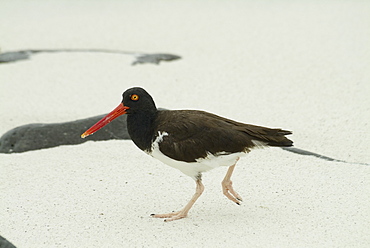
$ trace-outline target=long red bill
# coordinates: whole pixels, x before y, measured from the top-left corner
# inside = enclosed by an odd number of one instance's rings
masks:
[[[123,103],[121,103],[112,111],[95,124],[81,135],[81,138],[84,138],[94,133],[121,115],[126,114],[126,110],[130,108],[126,106],[125,107]]]

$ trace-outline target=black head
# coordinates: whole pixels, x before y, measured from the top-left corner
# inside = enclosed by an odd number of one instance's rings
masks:
[[[123,99],[122,100],[123,105],[129,108],[126,111],[127,114],[132,114],[140,112],[156,112],[157,109],[153,99],[149,94],[149,93],[142,88],[138,87],[132,87],[134,88],[127,89],[122,95]]]
[[[141,118],[145,120],[153,120],[156,114],[157,109],[153,100],[151,96],[143,89],[139,87],[135,87],[127,90],[123,93],[123,98],[122,102],[118,106],[85,132],[80,136],[83,138],[88,136],[92,134],[100,129],[118,117],[124,114],[139,114],[137,115],[131,115],[131,120]]]

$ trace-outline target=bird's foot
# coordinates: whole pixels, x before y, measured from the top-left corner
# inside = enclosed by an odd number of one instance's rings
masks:
[[[151,217],[156,218],[165,218],[164,222],[168,222],[181,219],[186,217],[188,215],[183,211],[176,211],[178,212],[173,212],[165,214],[151,214]]]
[[[164,222],[168,222],[181,219],[186,217],[187,216],[189,211],[193,205],[202,193],[204,191],[204,187],[201,181],[201,178],[199,177],[196,182],[197,185],[195,194],[194,194],[192,198],[185,207],[181,210],[177,212],[174,212],[166,214],[151,214],[152,217],[157,218],[165,218]]]
[[[222,185],[223,193],[227,198],[239,205],[241,204],[242,199],[240,195],[233,189],[232,185],[232,181],[230,180],[222,181]]]

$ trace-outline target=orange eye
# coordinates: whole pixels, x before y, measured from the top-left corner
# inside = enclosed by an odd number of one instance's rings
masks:
[[[137,94],[133,94],[133,96],[132,94],[130,99],[134,101],[135,101],[139,100],[139,96]]]

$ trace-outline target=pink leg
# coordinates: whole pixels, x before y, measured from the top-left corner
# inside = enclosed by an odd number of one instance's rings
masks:
[[[204,186],[201,181],[201,179],[197,179],[196,182],[196,191],[192,198],[186,206],[181,210],[177,212],[174,212],[166,214],[153,214],[150,216],[157,218],[168,218],[163,221],[167,222],[177,220],[186,217],[189,211],[196,201],[204,191]]]
[[[232,186],[232,182],[230,179],[231,177],[236,164],[236,162],[234,165],[230,166],[222,182],[222,184],[223,194],[229,199],[239,205],[241,204],[242,199],[238,193],[234,190]]]

